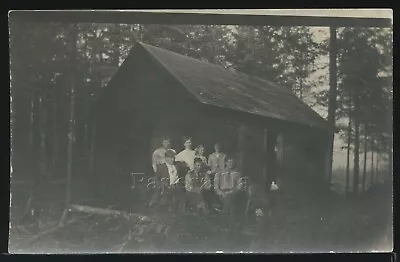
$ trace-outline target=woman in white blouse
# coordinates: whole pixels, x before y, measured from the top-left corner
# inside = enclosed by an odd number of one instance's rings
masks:
[[[194,165],[195,152],[192,148],[191,150],[192,145],[192,141],[191,137],[184,137],[183,140],[184,145],[185,149],[183,150],[178,154],[176,156],[175,160],[178,161],[182,161],[186,163],[190,169],[191,170],[192,170]]]

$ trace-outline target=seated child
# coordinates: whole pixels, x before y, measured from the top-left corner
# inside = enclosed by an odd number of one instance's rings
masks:
[[[206,204],[204,200],[204,194],[206,191],[211,189],[211,181],[209,175],[205,172],[203,172],[202,167],[203,161],[199,158],[194,158],[194,168],[188,172],[185,178],[185,187],[187,192],[186,197],[187,195],[187,202],[190,206],[194,207],[199,212],[203,211],[207,213],[207,209]]]

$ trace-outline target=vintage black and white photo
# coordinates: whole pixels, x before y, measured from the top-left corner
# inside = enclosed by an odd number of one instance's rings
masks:
[[[391,251],[393,247],[392,231],[393,85],[393,36],[390,10],[362,11],[342,17],[316,10],[299,20],[283,17],[277,10],[272,24],[240,23],[211,22],[197,23],[196,19],[179,22],[145,22],[126,19],[115,10],[103,14],[104,21],[92,20],[78,15],[68,21],[25,19],[23,11],[10,12],[11,165],[9,253],[65,253],[218,252],[356,252]],[[104,19],[113,13],[120,19]]]

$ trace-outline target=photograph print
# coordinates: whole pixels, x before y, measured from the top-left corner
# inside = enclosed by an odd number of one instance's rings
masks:
[[[215,24],[196,22],[196,16],[180,23],[146,22],[119,19],[102,21],[86,19],[66,21],[48,20],[31,20],[21,11],[12,11],[9,16],[11,113],[11,148],[9,253],[73,253],[246,252],[269,253],[305,252],[391,252],[393,248],[392,222],[393,123],[393,51],[392,12],[386,10],[388,24],[359,23],[355,18],[324,17],[319,24],[279,16],[278,10],[271,26],[268,14],[261,24],[248,23],[238,13],[229,25],[215,18]],[[118,17],[118,11],[109,11]],[[314,17],[320,16],[317,8]]]

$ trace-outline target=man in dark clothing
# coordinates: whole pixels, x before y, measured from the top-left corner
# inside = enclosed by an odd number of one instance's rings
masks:
[[[182,173],[179,163],[175,162],[176,152],[171,149],[167,149],[165,155],[165,162],[157,166],[155,178],[155,186],[153,195],[150,206],[152,206],[156,203],[165,203],[171,204],[169,209],[172,210],[173,206],[179,209],[177,210],[182,210],[184,206],[184,190],[183,183],[184,177],[181,175]]]

